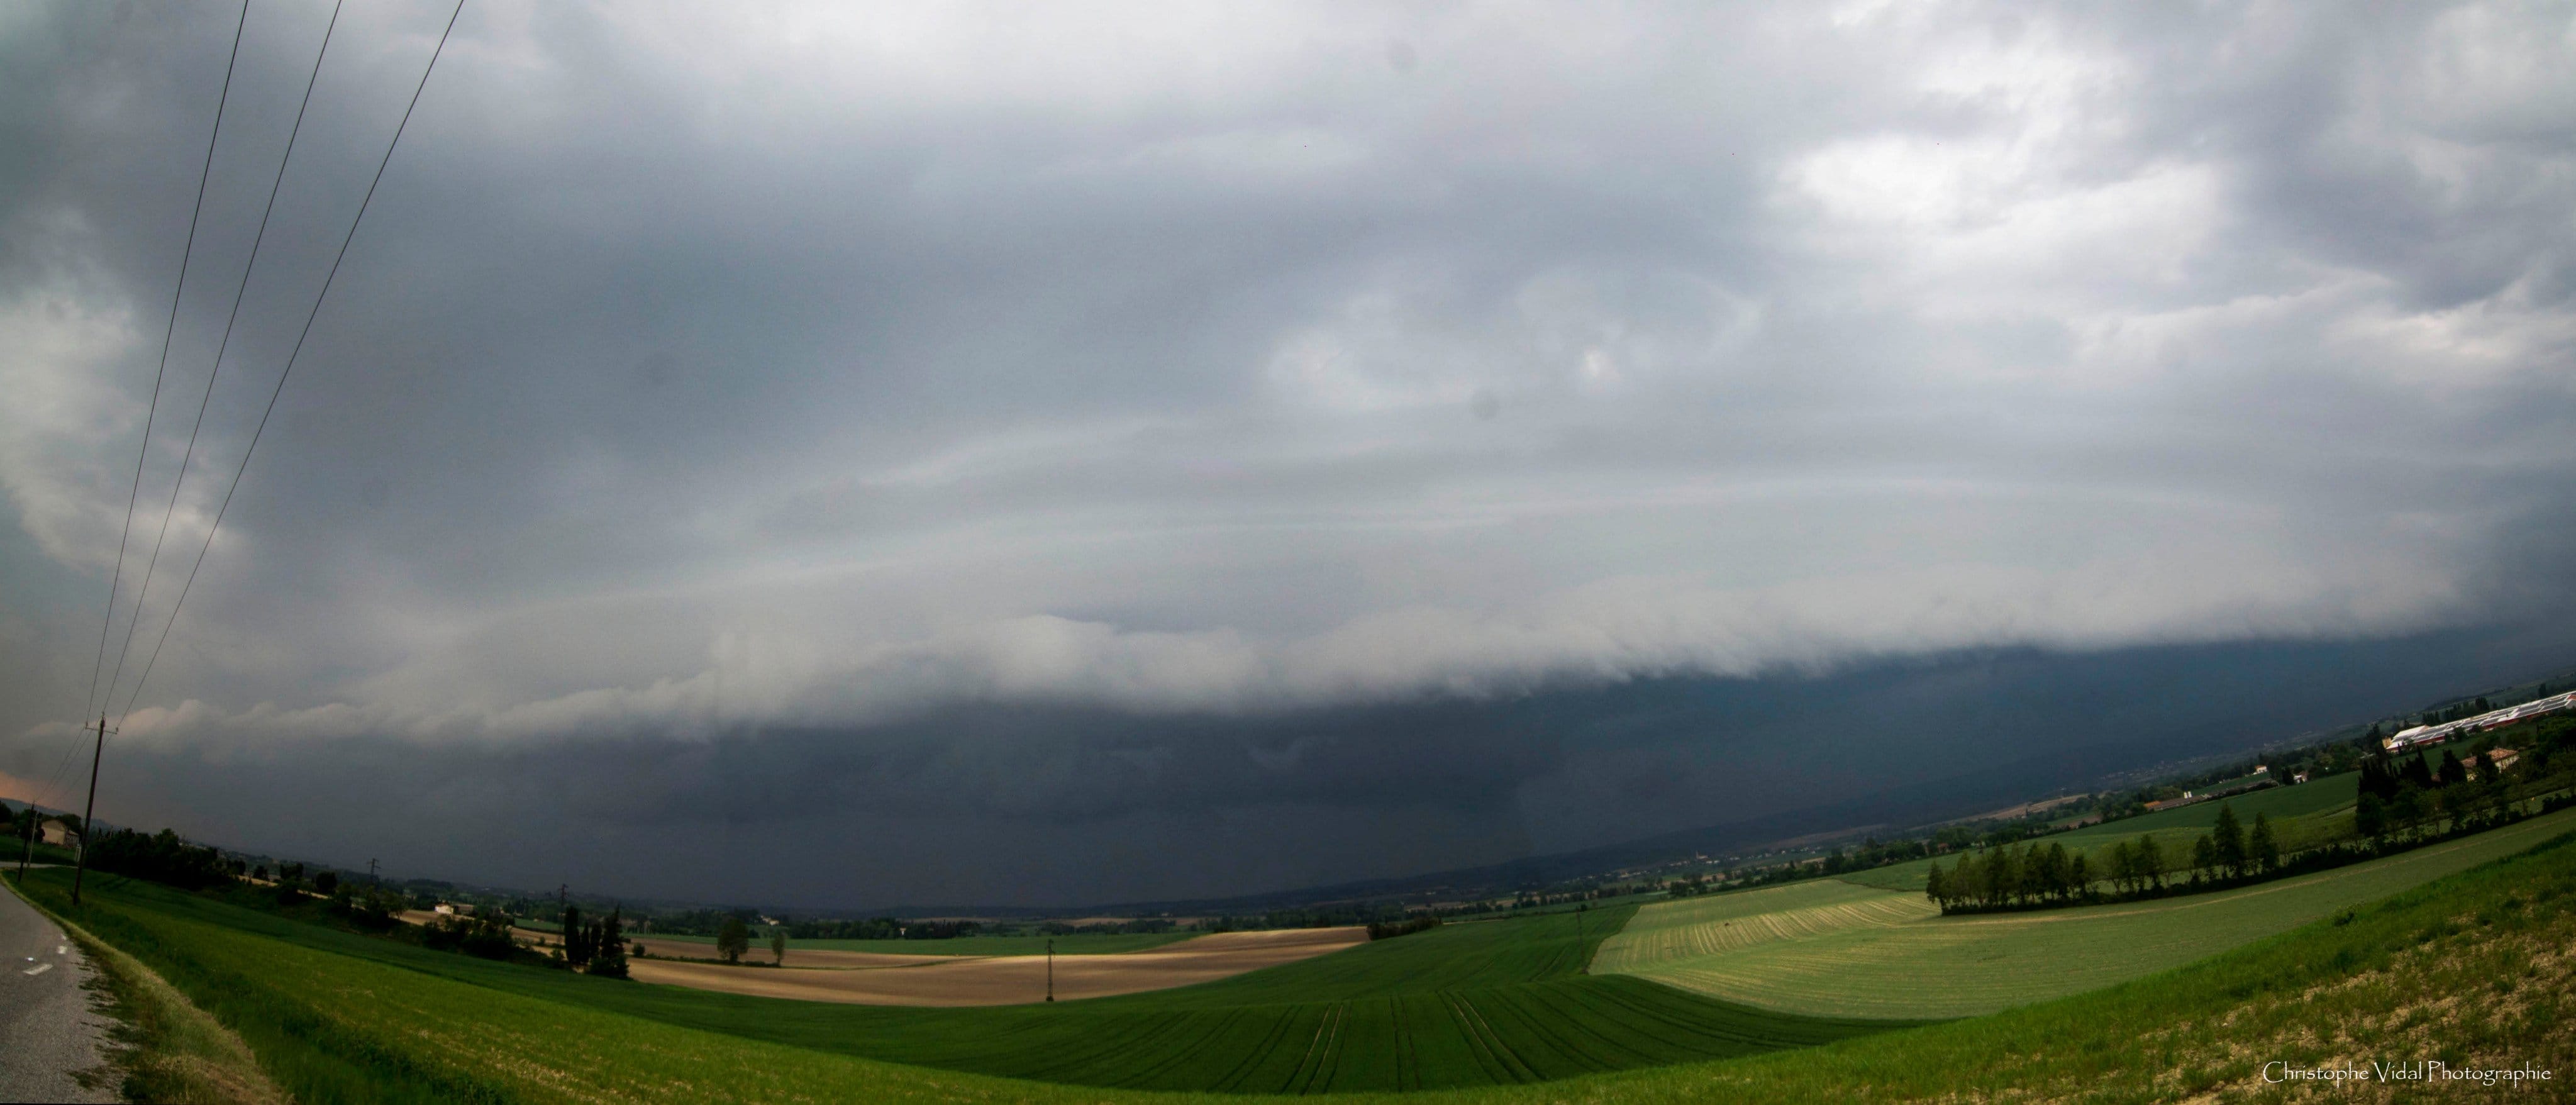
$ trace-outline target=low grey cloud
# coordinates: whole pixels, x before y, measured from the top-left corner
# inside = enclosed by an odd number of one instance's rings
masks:
[[[1269,795],[1474,830],[1464,856],[1559,815],[1496,805],[1584,771],[1555,727],[1396,725],[1412,711],[1491,711],[1663,680],[1795,679],[1977,649],[2079,652],[2504,633],[2566,603],[2576,331],[2576,17],[2545,3],[2099,9],[1967,3],[1402,10],[1286,3],[1191,11],[468,5],[123,739],[173,763],[289,745],[320,756],[545,757],[632,746],[561,793],[603,823],[662,824],[673,808],[918,808],[924,816],[1237,816]],[[234,11],[70,4],[0,15],[0,322],[0,727],[17,748],[0,772],[46,776],[79,722],[189,208]],[[192,555],[447,8],[353,5],[336,33],[171,526],[171,559]],[[182,441],[328,8],[289,0],[251,9],[141,488],[147,507],[168,501]],[[1357,746],[1440,786],[1380,788]],[[174,586],[156,571],[140,639],[156,632]],[[1307,778],[1259,766],[1299,754],[1344,766]],[[1033,772],[1022,785],[977,774],[1009,760]]]

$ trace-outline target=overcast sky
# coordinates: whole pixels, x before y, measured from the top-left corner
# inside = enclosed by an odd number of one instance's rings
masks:
[[[2562,4],[1972,5],[541,5],[469,0],[177,623],[111,753],[100,816],[354,864],[361,846],[426,873],[839,902],[1076,900],[1257,890],[1579,846],[1779,808],[1794,762],[1753,770],[1738,698],[1801,707],[1813,786],[1919,781],[1830,771],[1851,700],[1938,692],[1969,720],[2029,685],[1935,677],[2015,654],[2043,667],[2129,656],[2199,674],[2117,687],[2145,740],[2161,707],[2225,716],[2263,693],[2226,674],[2256,654],[2288,680],[2387,699],[2275,726],[2325,726],[2575,664],[2576,533],[2576,10]],[[129,3],[0,8],[0,791],[70,805],[84,772],[60,769],[83,714],[183,246],[238,9]],[[247,288],[112,709],[121,710],[449,9],[360,0],[341,15],[255,268],[243,271],[330,6],[263,0],[250,9],[178,313],[106,653],[112,671],[236,287]],[[1959,722],[1957,758],[2100,742],[2047,725]],[[1652,724],[1664,792],[1600,782],[1639,709]],[[1719,696],[1675,713],[1636,696],[1675,685]]]

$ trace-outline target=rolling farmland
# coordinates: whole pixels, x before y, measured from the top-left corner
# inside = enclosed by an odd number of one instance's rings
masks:
[[[1883,1030],[1881,1023],[1781,1014],[1729,1004],[1638,978],[1581,975],[1582,964],[1634,907],[1451,925],[1197,986],[1115,998],[987,1008],[911,1008],[799,1002],[614,981],[478,960],[308,925],[129,880],[102,881],[90,908],[185,965],[257,944],[292,943],[317,956],[314,970],[341,971],[357,959],[488,991],[801,1049],[977,1073],[1099,1086],[1244,1092],[1391,1090],[1507,1084],[1804,1047]],[[335,983],[263,992],[305,1017],[338,1018],[324,1006],[360,991]],[[59,873],[39,872],[36,889],[58,891]],[[223,966],[218,975],[239,986],[242,972]],[[347,1014],[372,1024],[373,1009]]]
[[[1207,982],[1343,950],[1368,940],[1364,928],[1317,928],[1209,934],[1160,949],[1111,955],[954,957],[929,959],[836,951],[803,952],[803,965],[781,970],[744,969],[703,957],[692,960],[638,959],[629,965],[635,980],[793,1000],[927,1007],[1006,1006],[1042,1000],[1050,991],[1058,1002],[1154,991]]]
[[[1753,1006],[1826,1016],[1920,1018],[1971,1016],[2111,985],[2209,956],[2520,850],[2576,826],[2576,810],[2563,812],[2357,865],[2215,893],[2144,902],[2017,913],[1940,918],[1927,907],[1902,919],[1900,899],[1920,903],[1920,893],[1852,887],[1859,895],[1810,883],[1744,893],[1745,899],[1779,891],[1760,913],[1716,904],[1733,894],[1643,906],[1638,923],[1604,945],[1597,968],[1648,978]]]
[[[1730,1099],[1805,1103],[1974,1097],[2112,1102],[2182,1099],[2244,1090],[2268,1057],[2307,1067],[2357,1055],[2406,1052],[2435,1031],[2459,1064],[2576,1068],[2576,962],[2559,953],[2576,941],[2576,838],[2561,836],[2539,849],[2181,969],[2095,992],[1982,1017],[1785,1052],[1596,1075],[1565,1083],[1466,1089],[1443,1100],[1502,1103],[1578,1100],[1654,1103]],[[1146,1102],[1165,1098],[924,1069],[620,1013],[580,991],[652,995],[653,989],[476,961],[329,931],[110,877],[76,920],[139,956],[252,1044],[262,1067],[299,1100],[725,1102],[871,1100],[906,1102]],[[50,908],[64,909],[60,872],[37,872],[30,890]],[[802,1006],[753,1001],[739,1012],[747,1020]]]
[[[1856,929],[1889,927],[1937,916],[1939,908],[1919,894],[1893,893],[1828,878],[1644,906],[1621,932],[1602,945],[1593,962],[1594,972],[1605,974],[1644,973],[1668,963],[1694,961],[1769,943],[1803,940]]]

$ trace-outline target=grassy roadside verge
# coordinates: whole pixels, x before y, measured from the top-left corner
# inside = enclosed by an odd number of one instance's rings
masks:
[[[127,1100],[215,1105],[266,1105],[286,1100],[260,1070],[253,1053],[243,1042],[141,962],[22,894],[18,895],[68,933],[96,969],[95,980],[116,1023],[110,1059],[123,1076],[120,1094]],[[1,877],[16,892],[14,872]]]

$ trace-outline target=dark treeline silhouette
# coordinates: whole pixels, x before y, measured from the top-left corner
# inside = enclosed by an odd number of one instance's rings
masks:
[[[167,828],[150,836],[133,830],[118,830],[103,835],[89,844],[87,862],[92,870],[134,877],[192,890],[228,883],[235,877],[234,867],[214,848],[189,844]]]
[[[1367,927],[1369,936],[1372,941],[1397,937],[1436,928],[1442,923],[1437,915],[1421,914],[1402,921],[1392,922],[1372,922]]]
[[[1177,927],[1177,923],[1169,917],[1132,918],[1118,923],[1104,923],[1080,925],[1058,921],[1050,921],[1037,926],[1035,931],[1044,935],[1129,934],[1151,934],[1168,932]]]
[[[621,910],[613,909],[603,918],[585,923],[577,906],[566,906],[562,918],[563,932],[562,961],[567,967],[603,977],[626,978],[629,974]]]
[[[1411,916],[1403,906],[1392,903],[1370,903],[1357,905],[1292,910],[1276,910],[1256,915],[1224,915],[1203,919],[1196,927],[1204,931],[1217,932],[1280,929],[1363,926],[1384,923],[1403,923]]]
[[[976,935],[984,931],[984,924],[970,920],[905,921],[889,916],[862,920],[816,920],[792,921],[786,925],[787,932],[793,939],[888,940],[942,940]]]
[[[1964,855],[1946,871],[1936,860],[1927,874],[1926,894],[1947,913],[2032,909],[2206,892],[2346,865],[2498,827],[2576,803],[2576,797],[2556,794],[2576,781],[2576,773],[2556,770],[2576,740],[2576,720],[2558,718],[2516,727],[2515,738],[2528,746],[2509,769],[2497,767],[2493,738],[2482,740],[2467,759],[2446,748],[2435,765],[2416,753],[2393,755],[2378,745],[2361,759],[2352,838],[2284,854],[2268,817],[2258,813],[2250,827],[2241,822],[2232,803],[2221,803],[2213,827],[2175,856],[2149,833],[2112,845],[2097,864],[2057,843],[2002,846]]]

